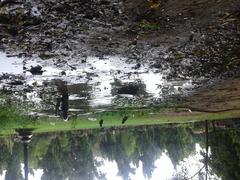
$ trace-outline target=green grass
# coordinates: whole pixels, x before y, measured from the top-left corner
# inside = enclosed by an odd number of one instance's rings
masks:
[[[199,121],[206,120],[220,120],[240,117],[240,111],[231,111],[219,113],[178,113],[174,112],[170,109],[168,112],[164,111],[151,114],[150,115],[148,111],[140,112],[133,111],[125,112],[129,118],[123,126],[121,122],[123,112],[107,112],[99,114],[95,114],[97,121],[91,121],[86,118],[79,118],[71,119],[67,122],[57,118],[53,118],[43,117],[36,120],[32,120],[26,117],[22,116],[15,115],[15,119],[11,116],[14,119],[9,122],[11,123],[6,123],[4,129],[1,125],[1,130],[0,135],[7,135],[15,133],[15,128],[35,128],[34,132],[37,133],[47,132],[62,131],[72,130],[89,129],[100,128],[98,122],[101,118],[105,120],[103,125],[105,128],[114,127],[130,126],[149,125],[154,125],[172,123],[182,123]],[[0,115],[0,122],[3,122],[2,117]]]

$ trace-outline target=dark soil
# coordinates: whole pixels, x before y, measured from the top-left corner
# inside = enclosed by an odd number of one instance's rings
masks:
[[[240,0],[201,0],[197,1],[187,0],[166,0],[154,1],[158,4],[152,4],[146,0],[126,0],[122,1],[112,0],[83,0],[79,1],[73,0],[61,0],[63,1],[49,0],[43,1],[39,0],[28,2],[4,0],[0,2],[0,50],[12,56],[16,56],[24,58],[28,61],[35,58],[40,58],[45,61],[52,60],[56,61],[56,66],[60,67],[67,64],[72,70],[76,70],[76,66],[68,64],[70,60],[77,64],[82,64],[86,63],[86,57],[91,56],[103,57],[107,55],[119,55],[125,57],[128,61],[136,63],[135,70],[146,64],[161,71],[170,70],[166,78],[168,81],[182,81],[190,79],[203,89],[208,84],[231,78],[238,78],[240,74]],[[141,90],[136,84],[124,84],[116,90],[117,95],[126,93],[134,95],[138,94]],[[35,70],[32,66],[33,74],[42,74],[42,69]],[[11,85],[18,85],[23,82],[16,80]],[[62,76],[66,76],[66,72],[62,71]]]
[[[159,1],[159,7],[155,8],[151,8],[151,4],[145,0],[140,0],[110,1],[106,0],[76,1],[65,0],[61,1],[37,1],[25,3],[5,0],[1,2],[0,9],[0,43],[0,47],[3,51],[20,56],[38,56],[43,59],[57,58],[62,59],[77,57],[81,60],[86,56],[91,55],[95,55],[100,56],[112,54],[120,54],[141,63],[150,63],[161,69],[166,68],[173,69],[168,78],[185,78],[188,76],[195,77],[215,77],[222,75],[226,77],[233,76],[239,76],[239,34],[240,3],[238,0],[218,1],[213,0],[207,1],[203,0],[197,1],[184,0],[180,1],[175,0]]]

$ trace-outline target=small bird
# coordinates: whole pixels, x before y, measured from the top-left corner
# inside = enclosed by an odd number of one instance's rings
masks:
[[[128,117],[128,116],[125,115],[122,119],[122,124],[123,124],[127,121]]]
[[[103,125],[104,120],[102,118],[99,122],[100,127],[104,126]]]

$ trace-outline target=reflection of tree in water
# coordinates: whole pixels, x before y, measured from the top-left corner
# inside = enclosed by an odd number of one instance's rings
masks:
[[[21,160],[22,154],[22,145],[19,143],[15,143],[12,148],[12,153],[9,157],[7,161],[6,175],[5,179],[8,180],[23,180],[23,176],[22,176],[20,163],[22,159]]]
[[[118,175],[125,179],[129,179],[131,174],[135,173],[135,167],[138,167],[141,162],[145,178],[151,178],[153,172],[155,168],[154,163],[161,155],[162,151],[165,151],[175,166],[179,164],[183,159],[189,157],[195,150],[195,143],[201,144],[205,147],[205,143],[204,124],[200,124],[198,132],[202,132],[201,135],[192,134],[193,130],[197,132],[196,128],[191,130],[192,126],[185,125],[176,127],[171,126],[163,127],[141,127],[122,130],[121,129],[97,130],[91,131],[87,130],[78,132],[58,133],[51,133],[44,135],[37,135],[32,141],[29,148],[29,162],[30,168],[38,168],[43,169],[44,173],[42,179],[60,180],[68,178],[71,179],[93,179],[95,178],[102,179],[106,178],[103,173],[98,171],[98,167],[102,164],[96,161],[95,157],[100,155],[105,159],[116,162],[118,169]],[[209,127],[209,144],[211,148],[211,154],[208,163],[208,167],[209,174],[216,173],[224,179],[236,179],[239,175],[239,159],[238,155],[240,151],[239,140],[240,135],[238,131],[225,129],[220,131],[216,130],[215,135],[211,125]],[[5,141],[1,141],[0,156],[0,164],[2,170],[7,169],[6,177],[9,179],[23,179],[20,169],[20,164],[23,158],[22,147],[19,143],[15,143],[12,148],[12,154]],[[204,171],[199,171],[196,177],[200,175],[205,178]],[[190,177],[187,173],[185,177]],[[93,150],[97,147],[97,151]],[[205,155],[203,153],[203,161]],[[197,138],[200,136],[204,138]],[[178,172],[183,174],[185,172]]]
[[[55,79],[48,82],[44,82],[44,86],[43,87],[39,92],[39,97],[40,97],[42,101],[42,105],[47,112],[51,114],[54,113],[61,116],[66,121],[69,117],[69,115],[74,115],[74,112],[69,111],[69,108],[74,109],[80,110],[84,112],[88,112],[92,110],[89,104],[90,93],[91,91],[91,86],[87,84],[83,83],[77,84],[67,84],[66,82],[59,79]],[[70,99],[69,98],[72,94],[74,98]]]
[[[79,177],[84,180],[90,180],[95,178],[93,177],[99,177],[97,172],[96,170],[96,166],[94,160],[92,149],[92,144],[91,140],[86,137],[72,136],[70,138],[70,143],[71,149],[70,156],[72,165],[70,166],[75,170],[70,173],[70,179],[76,179]]]
[[[10,157],[11,155],[12,147],[8,144],[12,144],[10,143],[8,138],[5,139],[0,139],[0,173],[5,169],[6,169],[7,165],[7,161]]]
[[[146,178],[150,179],[155,168],[155,166],[154,164],[157,158],[158,159],[160,157],[162,152],[161,151],[160,146],[155,140],[155,135],[160,133],[158,132],[157,132],[155,128],[153,129],[151,129],[143,131],[137,134],[137,139],[138,145],[137,149],[138,151],[137,155],[137,159],[141,160],[141,161],[143,165],[143,173]]]
[[[43,158],[40,162],[42,169],[43,167],[44,173],[42,179],[56,180],[60,180],[68,178],[71,179],[84,179],[82,180],[94,179],[94,177],[100,177],[97,172],[96,169],[92,151],[92,147],[89,141],[86,137],[81,137],[73,135],[69,135],[67,141],[67,142],[62,141],[58,137],[52,140],[51,144],[49,145],[47,153],[43,157]]]
[[[239,179],[240,175],[240,134],[239,129],[233,129],[227,130],[216,130],[215,135],[213,134],[212,133],[209,142],[211,149],[210,161],[209,164],[213,171],[224,180],[235,180]],[[235,121],[229,122],[228,123],[234,124],[239,126],[239,121]]]
[[[44,173],[42,177],[42,179],[59,179],[59,180],[67,178],[68,175],[67,172],[68,165],[66,163],[62,148],[60,142],[59,138],[55,138],[57,139],[53,139],[48,148],[48,149],[47,153],[43,156],[43,158],[40,162],[41,166],[43,167]]]
[[[124,83],[120,80],[118,79],[114,79],[114,82],[112,84],[113,87],[111,91],[112,95],[125,94],[127,94],[137,96],[142,96],[146,95],[146,85],[141,82],[140,80],[135,82],[130,82]]]
[[[175,166],[186,157],[187,157],[192,154],[191,153],[195,151],[195,143],[191,134],[190,131],[188,131],[186,127],[180,127],[176,128],[167,128],[163,131],[162,132],[161,144],[165,147],[162,147],[167,150],[169,156],[174,166]]]
[[[114,136],[109,132],[108,132],[100,143],[100,148],[102,155],[112,161],[116,161],[118,168],[118,175],[122,177],[125,180],[129,179],[129,175],[130,173],[134,174],[135,173],[135,169],[131,168],[130,165],[131,161],[130,156],[131,150],[127,150],[132,148],[135,149],[135,147],[130,147],[135,144],[133,143],[128,143],[132,141],[131,140],[129,134],[125,133],[120,133],[116,136]]]
[[[85,112],[88,112],[92,110],[91,107],[89,103],[90,97],[90,93],[92,90],[92,86],[86,83],[80,83],[78,84],[70,84],[67,86],[69,94],[70,95],[77,95],[79,97],[83,97],[79,99],[73,99],[69,100],[69,106],[74,109],[79,109]]]

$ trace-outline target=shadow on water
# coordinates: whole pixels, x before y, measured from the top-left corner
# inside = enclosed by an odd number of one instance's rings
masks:
[[[206,121],[195,123],[155,126],[142,126],[135,128],[118,129],[118,128],[95,130],[88,130],[54,133],[36,134],[32,134],[32,129],[16,129],[17,134],[14,142],[8,137],[0,139],[1,152],[0,165],[0,178],[15,180],[25,178],[25,180],[30,179],[50,179],[54,180],[69,179],[112,179],[121,178],[125,180],[130,179],[176,179],[180,180],[193,179],[221,179],[236,180],[239,176],[239,158],[237,153],[240,149],[239,142],[240,136],[239,132],[240,120],[228,120],[224,121]]]
[[[56,112],[57,116],[59,114],[64,120],[65,121],[69,120],[68,119],[68,114],[69,106],[69,102],[68,104],[69,98],[68,89],[66,85],[63,81],[59,80],[55,80],[54,83],[55,84],[56,84],[58,92],[60,93],[60,97],[55,101],[57,101],[56,106]]]

